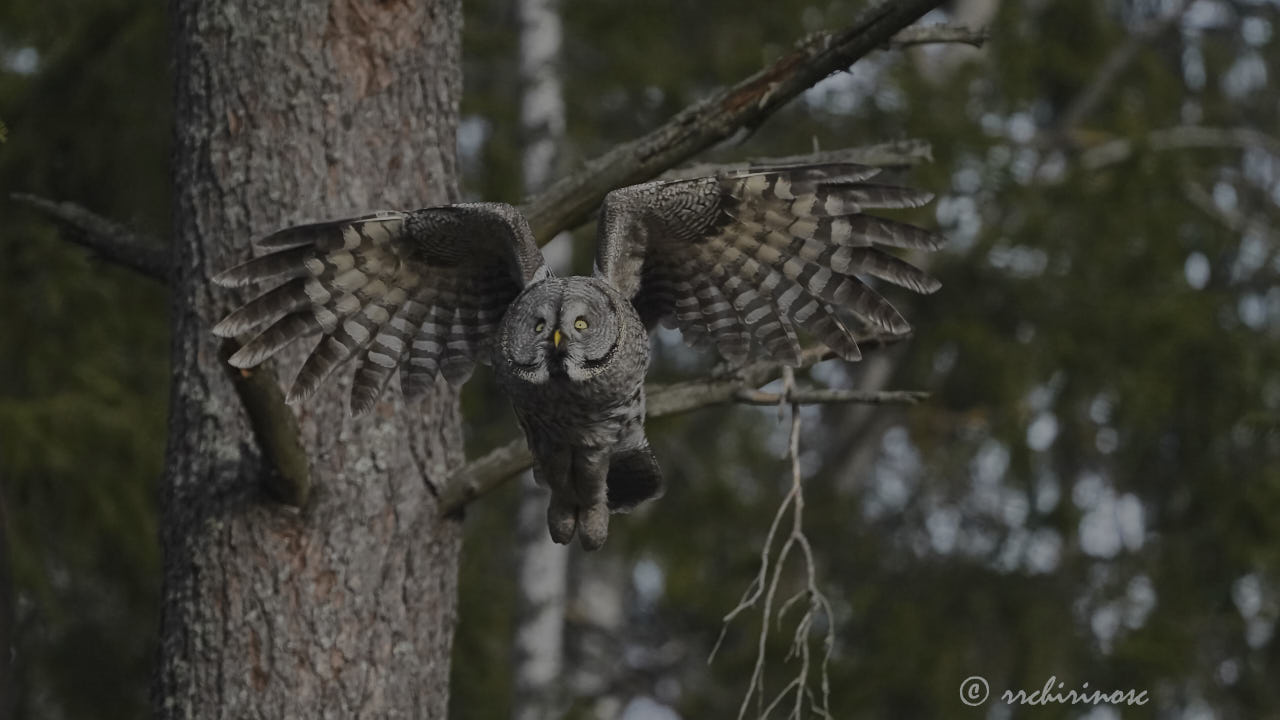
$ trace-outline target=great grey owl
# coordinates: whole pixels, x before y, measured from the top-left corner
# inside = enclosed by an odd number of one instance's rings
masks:
[[[584,548],[597,549],[606,539],[610,511],[625,511],[662,491],[661,472],[644,435],[644,381],[649,359],[648,331],[660,320],[675,325],[694,346],[712,346],[732,365],[757,356],[798,364],[801,330],[849,361],[861,357],[848,321],[896,334],[910,329],[903,317],[862,278],[876,278],[926,294],[939,288],[935,279],[882,248],[934,250],[944,242],[940,235],[900,222],[864,214],[865,209],[916,207],[932,199],[928,193],[867,182],[878,170],[850,163],[761,167],[690,180],[658,181],[617,189],[605,197],[598,225],[594,275],[558,278],[549,271],[522,214],[505,203],[467,203],[403,212],[389,212],[280,230],[258,243],[267,254],[221,273],[214,281],[229,288],[271,282],[277,286],[218,322],[213,332],[227,338],[265,327],[229,359],[236,368],[253,367],[303,335],[322,334],[287,393],[290,403],[306,398],[342,363],[359,355],[349,403],[357,416],[374,406],[397,367],[407,396],[422,391],[440,375],[456,386],[467,380],[476,361],[490,365],[511,401],[535,458],[535,477],[552,492],[547,517],[551,538],[568,544],[576,532]]]

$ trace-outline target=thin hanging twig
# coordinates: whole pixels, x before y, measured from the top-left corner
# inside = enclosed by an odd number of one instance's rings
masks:
[[[790,406],[791,422],[788,454],[790,459],[792,484],[774,516],[762,548],[760,570],[745,591],[741,600],[724,618],[722,629],[708,660],[712,663],[732,621],[746,610],[754,608],[763,601],[761,622],[754,667],[737,718],[743,720],[754,698],[757,718],[766,718],[790,697],[792,702],[788,718],[801,720],[807,711],[830,719],[829,661],[834,644],[833,613],[829,602],[818,586],[815,559],[803,526],[804,497],[799,456],[799,442],[801,427],[800,404],[790,397],[795,392],[794,375],[788,367],[783,374],[783,390],[778,397],[779,408]],[[782,618],[802,599],[808,600],[804,614],[797,620],[786,662],[796,658],[800,664],[796,675],[765,705],[765,668],[767,644],[771,623],[781,627]],[[806,587],[774,609],[778,590],[787,560],[795,549],[799,549],[806,575]],[[816,698],[810,686],[810,677],[815,668],[809,639],[819,613],[826,619],[822,656],[817,668],[822,696]],[[772,550],[779,528],[789,511],[791,518],[790,531],[774,557]]]

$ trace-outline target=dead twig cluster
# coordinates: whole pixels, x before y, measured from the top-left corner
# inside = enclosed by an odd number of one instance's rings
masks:
[[[799,720],[812,713],[830,719],[830,690],[828,665],[834,644],[834,627],[831,604],[818,586],[815,556],[803,527],[804,498],[799,448],[801,426],[800,401],[795,399],[794,374],[788,369],[784,374],[784,388],[775,401],[781,408],[789,405],[791,418],[788,452],[791,472],[791,485],[774,516],[761,551],[760,569],[737,605],[724,617],[721,632],[707,662],[712,662],[733,621],[748,610],[760,607],[761,619],[754,667],[737,716],[743,720],[754,702],[756,719],[768,718],[778,707],[789,707],[787,717]],[[796,673],[766,704],[765,666],[771,626],[781,629],[784,618],[793,607],[803,607],[804,611],[794,624],[790,648],[785,660],[800,663]],[[778,593],[788,561],[798,553],[805,578],[804,586],[784,601],[778,603]],[[825,620],[821,655],[815,658],[810,637],[820,616]],[[774,547],[784,522],[789,517],[791,522],[785,538],[775,552]],[[811,676],[816,672],[818,689],[815,693]]]

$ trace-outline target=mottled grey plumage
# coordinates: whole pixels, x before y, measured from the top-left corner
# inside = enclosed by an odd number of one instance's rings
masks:
[[[649,358],[647,332],[659,320],[679,328],[691,344],[712,346],[733,364],[758,354],[793,364],[800,362],[799,330],[808,333],[847,360],[860,358],[848,319],[896,334],[910,329],[900,314],[859,276],[875,278],[928,294],[939,283],[883,248],[935,250],[944,242],[936,233],[863,213],[865,209],[915,207],[931,199],[926,193],[866,182],[878,171],[858,165],[770,166],[692,180],[647,183],[615,190],[605,198],[598,230],[594,276],[552,278],[523,217],[508,204],[476,203],[366,216],[281,230],[258,244],[270,253],[226,271],[214,280],[228,287],[273,281],[280,284],[219,322],[213,332],[227,338],[263,328],[229,360],[235,367],[253,367],[302,335],[322,334],[288,392],[291,403],[309,397],[339,365],[359,354],[350,402],[354,414],[372,409],[397,367],[407,395],[426,389],[439,374],[455,386],[467,380],[476,361],[493,365],[499,383],[510,397],[535,458],[535,476],[552,490],[547,524],[554,540],[567,544],[575,534],[589,550],[605,542],[609,511],[624,511],[661,493],[661,473],[644,436],[644,378]]]
[[[595,549],[606,537],[609,510],[624,511],[661,491],[661,481],[655,461],[642,466],[654,470],[648,475],[627,474],[625,463],[614,475],[610,462],[636,453],[652,458],[644,433],[644,379],[648,361],[648,333],[628,301],[607,283],[592,277],[550,278],[527,288],[513,303],[501,326],[495,368],[498,381],[510,398],[536,459],[535,477],[552,491],[547,523],[553,540],[567,544],[577,530],[584,548]]]

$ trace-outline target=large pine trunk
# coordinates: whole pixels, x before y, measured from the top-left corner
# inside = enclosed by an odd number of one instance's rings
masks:
[[[239,299],[209,283],[210,274],[250,255],[250,240],[285,225],[384,208],[407,208],[447,202],[455,197],[455,132],[460,85],[459,44],[461,18],[457,0],[278,2],[270,0],[174,0],[172,7],[176,59],[174,175],[176,190],[172,323],[174,372],[162,525],[165,565],[161,654],[155,690],[159,718],[445,717],[460,535],[457,522],[439,519],[433,488],[462,457],[456,394],[442,388],[405,408],[393,391],[369,417],[353,422],[346,409],[349,371],[297,410],[312,470],[313,498],[300,512],[274,504],[261,488],[266,469],[209,327]],[[296,351],[281,371],[297,369]]]

